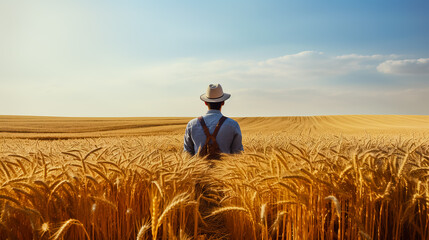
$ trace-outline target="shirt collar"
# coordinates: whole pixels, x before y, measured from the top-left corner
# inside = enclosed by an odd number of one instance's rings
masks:
[[[211,110],[208,110],[207,114],[221,114],[221,111],[219,110],[209,109]]]

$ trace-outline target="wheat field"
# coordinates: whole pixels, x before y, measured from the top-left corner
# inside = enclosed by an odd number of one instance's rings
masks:
[[[237,155],[224,155],[221,161],[211,161],[186,155],[182,151],[184,129],[189,118],[73,118],[0,116],[0,239],[429,239],[429,116],[332,116],[253,118],[234,118],[241,124],[245,153]]]

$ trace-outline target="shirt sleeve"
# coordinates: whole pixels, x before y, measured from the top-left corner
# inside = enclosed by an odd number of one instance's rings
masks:
[[[191,155],[195,155],[194,146],[193,140],[192,139],[190,123],[187,124],[189,125],[187,125],[184,137],[184,151],[190,153]]]
[[[237,122],[236,127],[236,132],[234,136],[231,148],[231,153],[239,153],[243,151],[242,138],[241,130]]]

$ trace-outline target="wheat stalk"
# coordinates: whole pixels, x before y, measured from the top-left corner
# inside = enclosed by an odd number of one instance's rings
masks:
[[[67,230],[73,225],[74,225],[78,226],[82,228],[85,234],[86,238],[90,239],[90,238],[86,230],[83,225],[79,220],[75,219],[70,219],[66,221],[62,224],[62,225],[53,235],[51,239],[53,240],[57,240],[63,237]]]

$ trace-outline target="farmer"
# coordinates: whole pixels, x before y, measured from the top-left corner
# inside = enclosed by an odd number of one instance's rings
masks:
[[[187,125],[184,140],[184,150],[192,155],[198,154],[201,156],[206,156],[210,159],[217,159],[220,157],[220,153],[238,153],[243,151],[242,136],[239,125],[235,120],[223,116],[221,110],[225,100],[229,99],[231,95],[223,92],[223,90],[220,84],[210,84],[207,89],[206,93],[202,94],[200,98],[208,108],[207,114],[198,118],[191,120]]]

